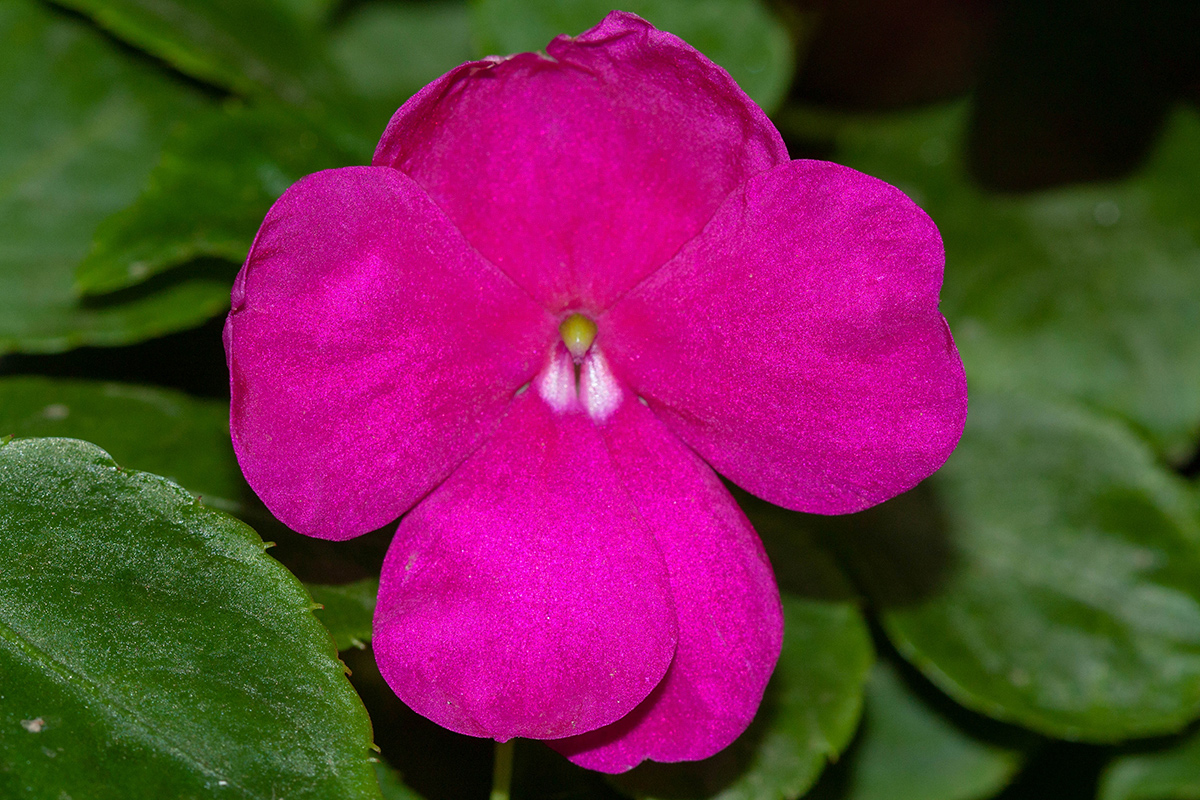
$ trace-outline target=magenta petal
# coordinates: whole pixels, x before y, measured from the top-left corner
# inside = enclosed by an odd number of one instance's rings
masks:
[[[552,742],[551,746],[581,766],[606,772],[623,772],[645,759],[667,762],[707,758],[731,743],[752,721],[780,652],[784,629],[780,601],[771,568],[756,534],[717,476],[638,402],[625,402],[602,431],[617,472],[663,551],[669,571],[679,627],[679,638],[675,659],[661,685],[638,708],[614,724],[586,734]]]
[[[768,119],[724,71],[681,40],[625,12],[613,12],[597,27],[576,38],[558,37],[546,47],[550,58],[531,53],[463,65],[428,86],[396,112],[381,140],[372,163],[397,167],[426,188],[474,246],[552,311],[578,306],[597,313],[664,262],[701,229],[725,196],[751,176],[788,160],[782,141]]]
[[[373,645],[381,672],[401,700],[439,725],[462,733],[505,740],[511,737],[558,738],[595,729],[621,718],[642,701],[664,677],[677,644],[675,616],[663,556],[619,482],[597,429],[584,413],[554,413],[532,390],[519,397],[491,440],[403,520],[384,563],[374,623]]]
[[[845,513],[865,508],[910,488],[942,465],[960,437],[966,414],[966,386],[960,359],[937,305],[943,265],[942,243],[933,222],[900,191],[879,180],[835,164],[798,160],[756,177],[727,200],[704,231],[662,269],[616,304],[598,324],[614,371],[646,399],[666,423],[718,471],[755,494],[788,508],[819,513]]]
[[[358,167],[316,173],[292,186],[269,212],[234,289],[225,338],[231,376],[231,428],[235,449],[247,480],[271,510],[293,529],[322,538],[344,539],[376,528],[396,518],[452,470],[490,431],[514,392],[532,377],[557,334],[552,319],[518,287],[474,252],[444,215],[408,177],[387,168]]]

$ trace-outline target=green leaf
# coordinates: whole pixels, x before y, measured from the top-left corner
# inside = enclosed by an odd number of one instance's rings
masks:
[[[0,377],[0,436],[33,437],[58,437],[82,439],[99,445],[121,463],[167,477],[201,497],[205,504],[229,511],[241,509],[241,499],[248,491],[233,454],[228,425],[228,404],[221,401],[197,399],[181,393],[163,389],[117,383],[31,377]]]
[[[145,189],[132,205],[108,218],[97,228],[91,251],[76,269],[76,288],[83,293],[104,293],[135,284],[163,271],[206,255],[243,263],[254,236],[273,202],[293,183],[313,171],[344,166],[370,158],[370,154],[345,150],[315,122],[294,110],[276,106],[232,107],[203,116],[176,131],[167,143]]]
[[[356,8],[332,36],[331,45],[333,59],[359,94],[377,101],[392,113],[410,96],[442,74],[475,57],[476,53],[470,31],[470,16],[466,3],[452,0],[434,0],[399,4],[372,3]]]
[[[1200,529],[1185,484],[1156,463],[1153,453],[1123,426],[1079,408],[1053,405],[1033,399],[975,391],[963,441],[934,480],[938,506],[925,513],[943,520],[946,554],[940,573],[906,598],[884,599],[883,626],[898,648],[940,687],[969,708],[1061,738],[1105,742],[1176,731],[1200,713]],[[877,575],[863,578],[869,588],[888,584]],[[905,560],[880,553],[877,565]],[[912,573],[899,580],[918,581]]]
[[[868,683],[864,719],[854,746],[845,760],[837,768],[844,780],[840,790],[827,796],[839,800],[975,800],[992,796],[1009,783],[1022,762],[1021,751],[992,743],[975,737],[940,714],[911,691],[892,668],[881,662],[876,664]]]
[[[382,763],[375,763],[375,769],[383,799],[384,800],[422,800],[421,796],[405,785],[396,771]]]
[[[1164,750],[1122,756],[1114,761],[1102,775],[1098,796],[1100,800],[1200,800],[1200,733],[1194,733]]]
[[[198,3],[185,0],[55,0],[92,18],[119,38],[166,61],[187,75],[246,96],[267,94],[299,106],[336,94],[338,84],[315,34],[295,15],[296,5],[272,0],[207,0]]]
[[[637,14],[661,29],[673,32],[727,70],[754,101],[770,114],[781,102],[789,86],[795,66],[795,52],[788,31],[760,0],[629,0],[619,8]],[[475,0],[472,5],[474,27],[483,54],[502,54],[541,50],[554,37],[561,34],[576,35],[598,24],[614,6],[610,0]]]
[[[900,186],[928,211],[942,232],[948,257],[942,303],[967,368],[971,385],[1053,396],[1067,395],[1123,416],[1144,431],[1172,461],[1186,458],[1200,433],[1200,214],[1200,116],[1193,110],[1177,110],[1152,160],[1137,174],[1123,182],[1065,188],[1024,195],[1001,195],[984,192],[967,180],[961,151],[967,106],[960,105],[873,120],[845,119],[836,122],[837,160]],[[812,121],[799,113],[784,121],[802,127]]]
[[[614,780],[620,788],[636,797],[659,797],[718,798],[722,800],[775,800],[782,797],[798,797],[814,783],[829,760],[837,757],[851,739],[861,711],[863,687],[874,655],[866,625],[854,602],[811,599],[783,594],[786,629],[782,654],[757,717],[748,730],[727,749],[705,761],[681,764],[644,764]]]
[[[135,293],[83,303],[72,290],[74,267],[85,254],[97,222],[133,200],[149,172],[172,122],[190,115],[198,106],[197,95],[148,65],[129,58],[86,25],[26,0],[1,0],[0,13],[0,118],[8,121],[0,127],[0,351],[49,352],[84,344],[121,345],[194,325],[226,308],[232,272],[199,268]]]
[[[305,584],[314,601],[324,607],[315,611],[316,616],[325,626],[333,637],[339,652],[354,647],[361,649],[371,640],[373,615],[379,584],[378,578],[370,578],[343,585]]]
[[[306,28],[316,30],[322,28],[329,19],[338,4],[338,0],[279,0],[280,5]]]
[[[199,504],[181,488],[154,475],[124,471],[96,446],[68,439],[14,440],[0,447],[0,547],[5,559],[0,593],[0,796],[113,798],[227,796],[243,798],[379,798],[377,782],[368,757],[371,725],[300,583],[268,555],[259,537],[242,523]]]

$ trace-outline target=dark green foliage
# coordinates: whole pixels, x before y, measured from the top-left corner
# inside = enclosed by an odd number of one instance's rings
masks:
[[[865,713],[857,739],[843,761],[827,775],[813,797],[823,800],[964,800],[989,797],[1005,786],[1022,762],[1022,751],[984,739],[944,716],[917,693],[885,662],[878,662],[867,685]]]
[[[247,489],[236,464],[228,432],[228,405],[223,402],[197,399],[178,392],[144,386],[23,376],[0,378],[0,436],[33,437],[61,437],[81,439],[100,445],[123,465],[165,476],[201,498],[205,504],[232,511],[240,508]]]
[[[274,202],[292,183],[313,172],[368,160],[369,153],[344,150],[331,135],[310,117],[270,104],[250,108],[234,106],[209,113],[175,130],[140,197],[129,207],[105,220],[95,233],[91,251],[76,270],[76,289],[86,294],[101,294],[139,283],[163,271],[207,255],[239,263],[245,260],[259,223]]]
[[[133,59],[119,52],[102,34],[78,20],[64,17],[31,0],[2,0],[0,8],[0,110],[0,220],[0,351],[56,351],[83,344],[123,344],[193,325],[228,306],[228,272],[193,271],[139,291],[89,303],[78,298],[73,289],[74,268],[88,250],[94,229],[105,217],[127,206],[138,194],[173,122],[197,114],[200,102],[197,92],[142,59]]]
[[[969,707],[1055,736],[1096,741],[1112,741],[1175,731],[1200,714],[1200,530],[1186,485],[1156,464],[1152,452],[1120,425],[1075,408],[1053,406],[1024,398],[976,392],[963,442],[935,480],[935,494],[945,521],[950,563],[945,581],[931,594],[884,609],[883,623],[896,645],[936,683]]]
[[[0,592],[0,766],[0,795],[104,798],[209,796],[224,791],[238,797],[377,798],[375,777],[367,758],[372,735],[369,720],[346,680],[325,630],[311,615],[311,601],[298,581],[264,553],[264,545],[251,529],[224,514],[206,508],[178,486],[150,474],[124,471],[96,446],[69,439],[25,439],[0,445],[0,548],[6,557]]]
[[[371,578],[344,585],[307,584],[307,588],[316,603],[323,606],[314,613],[330,632],[339,651],[355,647],[362,648],[370,641],[376,594],[378,590],[378,580]]]
[[[984,5],[857,0],[823,16],[800,0],[638,0],[624,7],[685,38],[727,69],[775,118],[796,156],[827,157],[897,184],[933,216],[948,257],[942,305],[964,359],[972,394],[967,433],[942,472],[909,494],[847,519],[810,518],[737,495],[768,548],[784,593],[787,627],[783,657],[752,728],[725,752],[699,764],[647,765],[611,780],[580,770],[536,742],[517,748],[515,798],[605,798],[887,800],[1200,799],[1200,504],[1195,489],[1200,441],[1200,114],[1178,98],[1200,84],[1200,42],[1188,4],[1007,2],[995,31]],[[241,479],[228,437],[228,404],[149,386],[12,374],[69,359],[1,356],[133,343],[198,325],[226,310],[231,280],[271,202],[308,172],[367,162],[390,114],[424,84],[466,59],[543,47],[553,35],[586,30],[612,6],[587,0],[0,0],[0,443],[0,501],[0,797],[73,797],[417,798],[481,797],[489,744],[440,730],[400,707],[372,665],[369,644],[378,568],[391,528],[342,544],[302,539],[271,518]],[[974,73],[952,74],[951,29],[974,20],[959,42],[993,42],[994,52],[959,54],[984,76],[974,97],[884,113],[808,107],[787,92],[813,26],[821,26],[823,84],[841,66],[863,99],[876,53],[838,26],[854,15],[891,26],[886,55],[913,97],[940,96],[919,84],[968,86]],[[121,364],[148,351],[112,349],[110,377],[197,371],[198,353],[172,343],[161,364]],[[345,678],[334,648],[353,666],[388,762],[370,763],[371,724]],[[281,545],[270,551],[306,581],[309,595],[247,526],[209,507],[235,512]],[[223,378],[202,390],[221,399]]]

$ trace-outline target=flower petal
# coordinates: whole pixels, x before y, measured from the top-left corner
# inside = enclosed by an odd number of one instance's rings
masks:
[[[403,520],[384,563],[374,625],[373,644],[381,672],[401,700],[439,725],[466,734],[506,740],[511,737],[557,738],[605,726],[628,713],[659,684],[675,653],[676,623],[663,556],[617,479],[598,431],[585,413],[555,413],[533,390],[519,396],[492,439]]]
[[[269,212],[234,288],[225,337],[231,377],[231,431],[238,458],[249,483],[278,518],[301,533],[340,540],[371,530],[396,518],[452,470],[489,432],[515,391],[533,376],[556,333],[553,319],[507,278],[478,255],[419,187],[401,173],[385,168],[357,167],[316,173],[292,186]]]
[[[728,199],[704,231],[669,264],[631,292],[598,321],[597,343],[603,342],[614,371],[646,399],[666,424],[719,472],[750,491],[780,506],[816,513],[847,513],[865,508],[910,488],[942,465],[960,437],[966,415],[966,386],[960,359],[937,305],[943,265],[942,243],[933,222],[900,191],[879,180],[835,164],[798,160],[757,177]]]
[[[783,627],[781,604],[769,562],[755,532],[717,476],[638,402],[625,402],[602,430],[617,473],[663,551],[669,572],[680,630],[675,659],[662,683],[638,708],[614,724],[586,734],[552,742],[551,746],[582,767],[608,772],[623,772],[645,759],[667,762],[707,758],[730,744],[752,721],[781,650]]]
[[[702,228],[724,197],[745,180],[788,159],[775,127],[723,70],[678,38],[624,12],[613,12],[598,26],[576,38],[558,37],[547,46],[548,57],[530,53],[462,65],[425,88],[396,112],[379,144],[373,164],[397,167],[425,187],[473,245],[553,312],[576,307],[597,313],[663,263]]]

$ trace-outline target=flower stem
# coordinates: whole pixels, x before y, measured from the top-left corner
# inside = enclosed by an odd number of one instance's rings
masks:
[[[493,785],[489,800],[509,800],[512,774],[513,758],[515,746],[515,739],[511,739],[505,743],[496,742],[494,750]]]

